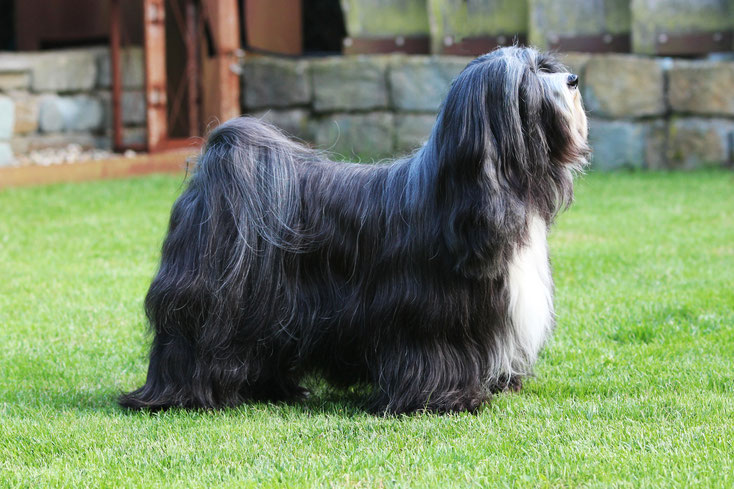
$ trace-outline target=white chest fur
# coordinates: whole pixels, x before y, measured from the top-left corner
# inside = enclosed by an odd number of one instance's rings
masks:
[[[554,319],[553,300],[553,285],[548,257],[547,228],[544,221],[536,216],[531,219],[528,226],[528,238],[524,245],[516,249],[508,268],[509,311],[512,334],[510,358],[506,359],[513,374],[525,375],[529,374],[540,350],[545,342],[553,326]]]

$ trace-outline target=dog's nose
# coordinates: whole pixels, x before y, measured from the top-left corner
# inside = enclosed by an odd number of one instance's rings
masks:
[[[578,86],[579,78],[576,74],[569,74],[567,80],[567,85],[571,88],[575,88]]]

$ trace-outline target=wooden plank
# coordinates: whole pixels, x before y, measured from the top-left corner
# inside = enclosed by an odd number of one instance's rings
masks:
[[[118,157],[102,160],[46,166],[28,166],[0,168],[0,188],[69,182],[77,182],[130,177],[158,173],[176,174],[185,171],[187,160],[193,160],[194,156],[198,154],[198,148],[190,147],[185,150],[174,151],[140,155],[130,158]]]
[[[203,122],[205,128],[210,129],[217,124],[241,115],[240,104],[240,76],[232,67],[238,66],[240,47],[239,22],[237,0],[207,0],[202,2],[203,14],[209,25],[213,38],[214,57],[202,56],[202,88]],[[200,51],[205,53],[209,50],[205,48]]]
[[[245,5],[244,20],[246,24],[247,47],[267,52],[294,55],[300,55],[303,51],[302,0],[246,0]]]
[[[187,62],[186,66],[187,86],[188,122],[190,138],[200,136],[199,95],[200,89],[198,77],[200,69],[197,33],[197,17],[196,6],[193,0],[186,0],[185,10],[186,14],[186,48]]]
[[[217,54],[230,54],[240,48],[239,19],[237,0],[203,0],[203,6],[206,10],[205,14],[208,18],[210,23],[212,34],[215,38],[215,49]]]
[[[165,31],[165,7],[164,0],[144,0],[144,27],[145,41],[144,45],[145,59],[146,86],[147,141],[149,151],[156,151],[161,142],[167,138],[168,132],[166,82]]]
[[[121,104],[122,93],[121,62],[120,54],[121,44],[121,19],[120,0],[110,0],[110,61],[111,73],[112,95],[111,99],[112,103],[113,141],[113,148],[118,151],[122,148],[123,142],[123,122]]]

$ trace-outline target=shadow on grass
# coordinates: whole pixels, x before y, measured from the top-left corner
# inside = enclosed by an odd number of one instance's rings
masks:
[[[271,417],[304,417],[317,416],[350,418],[368,416],[373,415],[368,411],[366,400],[369,394],[359,394],[351,390],[334,390],[326,388],[312,393],[306,400],[287,402],[249,401],[234,407],[214,409],[189,409],[174,407],[161,410],[147,410],[137,411],[120,407],[116,401],[116,396],[112,397],[111,409],[128,416],[155,416],[161,414],[191,413],[219,415],[231,417],[245,416],[244,417],[265,415]]]
[[[7,412],[15,411],[21,414],[29,409],[49,411],[112,415],[139,416],[153,416],[163,413],[173,414],[180,413],[207,413],[231,416],[247,416],[266,413],[270,416],[290,417],[294,416],[335,416],[348,418],[372,415],[367,409],[368,390],[365,394],[357,393],[354,389],[344,390],[320,389],[305,400],[296,402],[268,402],[262,401],[246,402],[237,407],[217,409],[194,409],[172,408],[156,411],[138,411],[126,409],[120,406],[117,401],[121,391],[108,388],[84,389],[73,391],[59,389],[49,390],[28,390],[3,397],[3,409]]]
[[[157,411],[138,411],[122,408],[117,403],[117,394],[106,398],[107,404],[106,408],[110,408],[124,414],[133,416],[146,414],[153,415],[158,412],[175,413],[191,412],[206,413],[217,413],[234,416],[260,414],[266,413],[271,416],[289,417],[294,416],[335,416],[344,417],[371,416],[367,403],[372,389],[368,386],[356,386],[345,389],[337,389],[330,386],[323,380],[316,377],[309,377],[302,382],[303,386],[308,390],[309,394],[304,400],[275,402],[258,400],[245,402],[238,406],[218,409],[187,409],[175,407]]]

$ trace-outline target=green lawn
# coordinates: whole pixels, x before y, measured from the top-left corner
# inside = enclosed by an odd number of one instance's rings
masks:
[[[0,191],[0,478],[3,487],[223,487],[676,487],[734,487],[734,174],[722,172],[681,174],[591,174],[578,182],[576,206],[560,217],[550,241],[557,288],[558,326],[538,365],[537,375],[520,394],[499,395],[477,415],[373,417],[357,409],[353,395],[332,393],[320,387],[306,404],[293,406],[259,404],[218,412],[172,411],[154,415],[124,412],[114,403],[118,392],[141,385],[145,377],[147,341],[141,303],[155,267],[171,204],[181,189],[181,177],[159,177]]]

